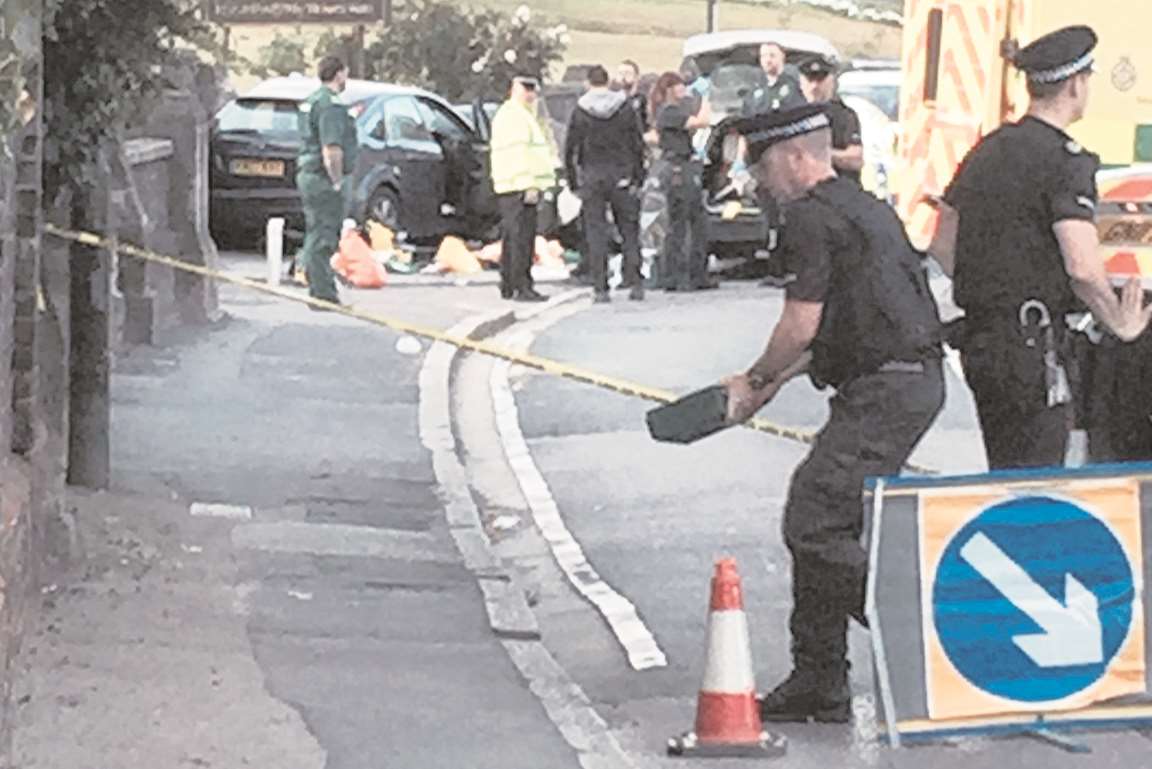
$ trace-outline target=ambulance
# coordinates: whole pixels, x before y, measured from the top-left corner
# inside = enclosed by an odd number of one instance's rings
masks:
[[[925,248],[935,227],[936,213],[929,201],[943,192],[962,159],[984,134],[1024,114],[1028,104],[1024,80],[1005,56],[1052,30],[1075,24],[1091,25],[1099,35],[1088,115],[1068,130],[1079,143],[1102,157],[1100,238],[1113,273],[1152,275],[1152,227],[1141,225],[1152,199],[1152,164],[1152,143],[1152,2],[1148,0],[1103,0],[1089,4],[1079,0],[905,0],[897,171],[892,183],[897,206],[915,244]]]

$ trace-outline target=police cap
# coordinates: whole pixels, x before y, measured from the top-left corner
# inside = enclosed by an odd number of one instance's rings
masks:
[[[801,74],[806,77],[813,80],[820,80],[837,71],[837,66],[835,61],[821,54],[816,54],[806,59],[799,64],[798,68]]]
[[[756,162],[765,150],[773,145],[824,129],[830,129],[830,120],[823,105],[815,104],[809,104],[786,110],[756,115],[738,120],[732,125],[732,129],[744,137],[748,146],[749,162]]]
[[[1066,27],[1043,36],[1020,50],[1014,58],[1015,65],[1026,74],[1029,81],[1042,84],[1060,83],[1076,75],[1091,69],[1094,63],[1093,52],[1098,40],[1096,33],[1089,27],[1083,25]]]

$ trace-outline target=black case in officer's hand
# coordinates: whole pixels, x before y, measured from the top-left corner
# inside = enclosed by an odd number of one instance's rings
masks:
[[[713,434],[730,426],[727,420],[728,412],[728,389],[722,385],[714,385],[685,396],[676,401],[649,411],[646,418],[650,434],[656,441],[685,444],[689,444]]]

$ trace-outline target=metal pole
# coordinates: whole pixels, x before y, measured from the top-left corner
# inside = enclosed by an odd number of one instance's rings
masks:
[[[707,31],[710,33],[718,31],[719,22],[718,18],[719,0],[707,0]]]

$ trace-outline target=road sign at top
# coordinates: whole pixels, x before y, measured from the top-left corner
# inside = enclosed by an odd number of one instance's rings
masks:
[[[384,3],[389,0],[207,0],[207,15],[210,20],[220,23],[289,23],[312,22],[343,23],[380,21],[384,15]]]
[[[1042,492],[989,495],[987,489],[926,495],[923,499],[922,575],[929,713],[935,719],[993,715],[997,713],[1066,711],[1144,690],[1144,640],[1141,602],[1143,565],[1138,487],[1131,481],[1095,482],[1056,496]]]

